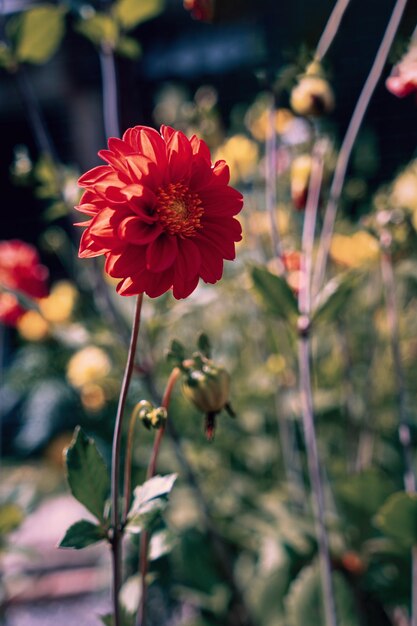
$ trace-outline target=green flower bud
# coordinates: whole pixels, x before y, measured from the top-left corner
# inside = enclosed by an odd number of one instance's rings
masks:
[[[185,396],[200,410],[205,413],[217,413],[221,411],[229,401],[230,387],[230,376],[224,368],[215,366],[210,364],[203,366],[202,370],[191,370],[183,384],[183,391]]]

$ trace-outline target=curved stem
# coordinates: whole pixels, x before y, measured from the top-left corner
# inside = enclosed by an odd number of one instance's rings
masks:
[[[118,597],[121,584],[121,546],[122,532],[119,517],[119,491],[120,457],[123,415],[133,369],[140,323],[140,318],[143,299],[143,294],[138,294],[133,323],[127,360],[118,403],[113,439],[112,454],[111,477],[111,501],[112,505],[111,514],[111,521],[113,534],[111,543],[112,553],[113,583],[113,596],[114,618],[115,626],[120,626],[120,615]]]
[[[266,208],[269,215],[273,250],[273,255],[279,260],[281,256],[281,248],[279,230],[276,217],[277,201],[277,142],[277,135],[275,125],[276,107],[275,96],[271,92],[269,106],[267,112],[267,122],[265,146],[266,156],[266,187],[265,192],[266,198]]]
[[[137,622],[138,626],[145,626],[146,618],[146,606],[147,588],[146,579],[148,568],[148,554],[149,532],[143,531],[141,535],[140,548],[140,567],[142,591],[138,611]],[[161,426],[155,435],[153,448],[147,470],[146,479],[148,480],[155,475],[158,456],[161,444],[165,431],[165,426]],[[168,380],[161,404],[161,406],[168,410],[172,393],[176,383],[181,375],[181,370],[177,367],[172,370]]]
[[[326,143],[322,140],[317,140],[313,152],[312,170],[309,185],[302,239],[302,248],[301,283],[299,295],[299,309],[301,315],[299,321],[299,350],[298,355],[303,426],[305,439],[309,476],[310,480],[321,574],[323,602],[326,626],[337,626],[335,601],[331,570],[328,537],[325,524],[325,515],[324,492],[321,473],[314,419],[310,359],[311,355],[310,328],[311,302],[311,273],[313,249],[317,212],[323,173],[323,162]]]
[[[318,43],[315,54],[315,60],[321,61],[326,54],[332,43],[339,29],[342,19],[347,8],[350,3],[350,0],[337,0]]]
[[[324,279],[326,267],[337,210],[352,150],[371,98],[380,79],[390,49],[407,4],[407,0],[397,0],[371,69],[358,100],[341,147],[339,153],[326,209],[315,271],[313,284],[315,293],[319,291]]]
[[[103,47],[100,50],[99,54],[102,78],[102,90],[103,106],[104,126],[106,137],[120,137],[119,116],[118,109],[117,86],[116,68],[114,52],[110,47]]]

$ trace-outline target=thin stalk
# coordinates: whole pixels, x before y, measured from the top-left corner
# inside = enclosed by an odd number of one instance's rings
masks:
[[[19,66],[15,73],[17,83],[22,99],[25,104],[25,111],[35,139],[39,152],[48,156],[52,159],[54,163],[59,164],[59,160],[45,121],[41,112],[40,106],[31,83],[27,75],[26,67]]]
[[[145,626],[146,620],[146,610],[147,588],[146,578],[148,569],[148,552],[149,536],[148,532],[143,531],[141,535],[140,548],[140,567],[142,591],[138,609],[137,622],[138,626]],[[155,475],[159,451],[165,431],[165,425],[160,427],[155,435],[151,457],[147,468],[146,481]],[[181,370],[177,367],[172,370],[168,380],[162,400],[161,406],[168,410],[172,393],[175,386],[181,375]]]
[[[383,71],[387,57],[407,4],[407,0],[397,0],[369,74],[366,80],[356,105],[339,153],[325,213],[313,283],[315,294],[319,291],[324,279],[337,210],[346,175],[351,153],[370,101]]]
[[[332,43],[339,29],[342,19],[347,8],[350,3],[350,0],[337,0],[332,11],[318,44],[315,53],[315,60],[321,61],[326,54]]]
[[[114,618],[114,622],[115,626],[120,626],[120,615],[118,597],[121,584],[121,549],[122,531],[119,516],[119,486],[121,439],[122,435],[123,415],[133,369],[134,364],[143,298],[143,294],[139,294],[137,298],[128,354],[126,365],[119,398],[114,430],[112,452],[111,477],[111,500],[112,506],[111,513],[112,535],[111,541],[112,559],[112,574]]]
[[[115,58],[113,48],[102,46],[99,53],[102,79],[102,92],[103,108],[104,126],[106,137],[120,137],[120,133],[117,91],[117,80]]]
[[[310,361],[311,355],[311,343],[310,339],[311,325],[310,317],[311,313],[311,276],[313,249],[318,205],[322,180],[324,151],[326,145],[323,140],[318,140],[313,151],[312,169],[309,186],[304,222],[302,241],[302,251],[301,282],[299,296],[299,309],[300,313],[299,324],[298,356],[299,366],[301,405],[309,475],[312,494],[312,499],[319,555],[322,587],[323,602],[326,626],[337,626],[335,599],[332,579],[328,537],[325,522],[324,490],[322,480],[315,427],[313,404]]]
[[[405,378],[400,348],[398,305],[396,293],[395,278],[391,254],[389,248],[391,237],[388,233],[383,233],[381,237],[382,248],[381,261],[381,271],[384,287],[388,322],[390,334],[392,356],[399,416],[398,435],[402,450],[404,467],[404,485],[407,493],[416,494],[416,478],[413,466],[413,457],[411,439],[411,434],[408,417]],[[411,555],[412,563],[411,626],[417,626],[417,546],[413,546]]]

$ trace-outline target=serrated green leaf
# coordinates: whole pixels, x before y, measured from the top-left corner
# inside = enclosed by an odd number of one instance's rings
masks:
[[[64,28],[65,8],[50,5],[45,5],[32,8],[20,14],[15,22],[14,31],[15,55],[18,61],[39,64],[45,63],[55,53],[59,46],[64,34]]]
[[[63,548],[81,549],[106,539],[106,534],[103,528],[86,520],[80,520],[68,528],[58,547]]]
[[[134,496],[132,505],[128,515],[128,523],[125,530],[133,533],[137,533],[152,526],[161,513],[167,506],[167,497],[172,489],[177,476],[176,474],[172,474],[165,476],[156,476],[150,479],[134,490]]]
[[[85,435],[81,428],[77,427],[74,434],[74,438],[66,453],[67,479],[72,493],[76,499],[80,502],[101,522],[105,523],[104,513],[106,501],[109,495],[110,489],[110,481],[105,463],[93,440]]]
[[[119,54],[132,60],[135,60],[139,58],[142,52],[142,49],[138,41],[137,41],[131,37],[124,36],[119,38],[116,47],[116,52]]]
[[[118,0],[114,7],[114,15],[124,29],[128,30],[133,28],[139,24],[155,17],[162,11],[164,4],[163,0]]]
[[[272,273],[264,267],[257,266],[252,268],[252,276],[254,287],[261,297],[264,304],[270,313],[280,318],[289,322],[295,320],[298,315],[298,304],[295,296],[284,277]]]
[[[115,49],[119,36],[119,29],[115,20],[109,15],[102,13],[96,13],[95,15],[78,22],[76,29],[93,43],[98,46],[104,45],[108,45]]]
[[[0,505],[0,537],[5,535],[11,532],[19,527],[22,522],[24,518],[24,513],[22,509],[16,504],[11,502]]]
[[[327,322],[335,320],[343,311],[349,298],[357,284],[359,275],[350,273],[342,276],[333,278],[329,281],[318,295],[314,304],[312,318],[314,322]]]
[[[320,571],[317,563],[304,568],[292,584],[287,595],[286,602],[289,626],[306,626],[306,624],[325,624],[324,615]],[[337,619],[338,626],[357,626],[361,623],[357,612],[355,599],[353,593],[343,575],[338,572],[334,572],[332,578],[334,587]]]
[[[417,494],[413,493],[397,492],[389,497],[375,516],[375,525],[385,534],[393,539],[404,547],[410,548],[417,545]]]
[[[179,341],[174,339],[171,343],[170,348],[167,354],[167,359],[175,364],[180,366],[185,358],[185,350],[183,345]]]

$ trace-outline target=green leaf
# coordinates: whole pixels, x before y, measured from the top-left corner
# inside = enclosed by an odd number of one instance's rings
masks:
[[[167,354],[167,360],[175,364],[176,365],[181,366],[185,358],[185,350],[183,345],[179,341],[174,339],[171,343],[170,348]]]
[[[128,30],[133,28],[139,24],[155,17],[162,11],[164,4],[163,0],[118,0],[114,7],[114,13],[116,18],[124,29]]]
[[[287,595],[286,601],[289,626],[304,626],[308,624],[325,624],[324,616],[320,570],[317,563],[304,568],[292,584]],[[334,588],[338,626],[358,626],[361,622],[357,613],[354,595],[343,575],[335,571],[332,576]]]
[[[139,58],[142,52],[142,49],[138,41],[130,37],[124,36],[119,38],[116,47],[116,52],[119,54],[132,60],[135,60]]]
[[[122,605],[120,608],[120,626],[134,626],[135,620],[135,616],[128,614],[124,609]],[[101,615],[100,618],[104,626],[115,626],[115,622],[114,619],[113,614]]]
[[[294,321],[298,315],[298,305],[296,297],[286,281],[284,277],[272,273],[264,267],[257,266],[252,268],[252,276],[254,287],[261,297],[264,304],[270,313],[286,321]]]
[[[13,56],[12,52],[9,47],[4,42],[0,42],[0,67],[7,69],[13,66],[14,57]]]
[[[87,437],[81,429],[77,427],[74,434],[74,438],[66,453],[67,477],[71,491],[75,498],[80,502],[101,522],[105,522],[104,512],[106,501],[109,495],[110,489],[110,483],[106,465],[93,440]]]
[[[198,339],[197,345],[199,350],[206,358],[210,358],[211,356],[211,343],[208,336],[204,333],[201,333]]]
[[[103,45],[108,45],[112,48],[115,48],[119,37],[119,29],[115,20],[109,15],[102,13],[97,13],[93,16],[78,22],[76,30],[83,35],[93,43],[98,46]]]
[[[128,523],[125,530],[133,533],[137,533],[152,526],[161,513],[167,507],[167,498],[172,488],[177,477],[176,473],[165,476],[156,476],[150,479],[134,490],[134,496],[132,505],[128,515]]]
[[[103,528],[86,520],[80,520],[68,528],[64,537],[59,544],[59,548],[68,548],[81,549],[106,539],[106,533]]]
[[[375,517],[375,525],[386,535],[392,538],[405,547],[410,548],[417,545],[417,494],[413,493],[397,492],[388,498]]]
[[[11,532],[19,527],[22,522],[24,518],[24,513],[22,509],[16,504],[12,503],[6,503],[0,506],[0,537],[5,535]]]
[[[334,320],[341,314],[345,308],[348,300],[357,284],[358,280],[358,275],[353,273],[347,273],[340,277],[336,277],[329,281],[318,295],[314,303],[312,321],[328,322]]]
[[[64,34],[64,26],[65,8],[49,5],[44,5],[32,8],[20,14],[17,18],[13,27],[14,33],[15,55],[18,61],[39,64],[45,63],[55,53],[59,46]]]

